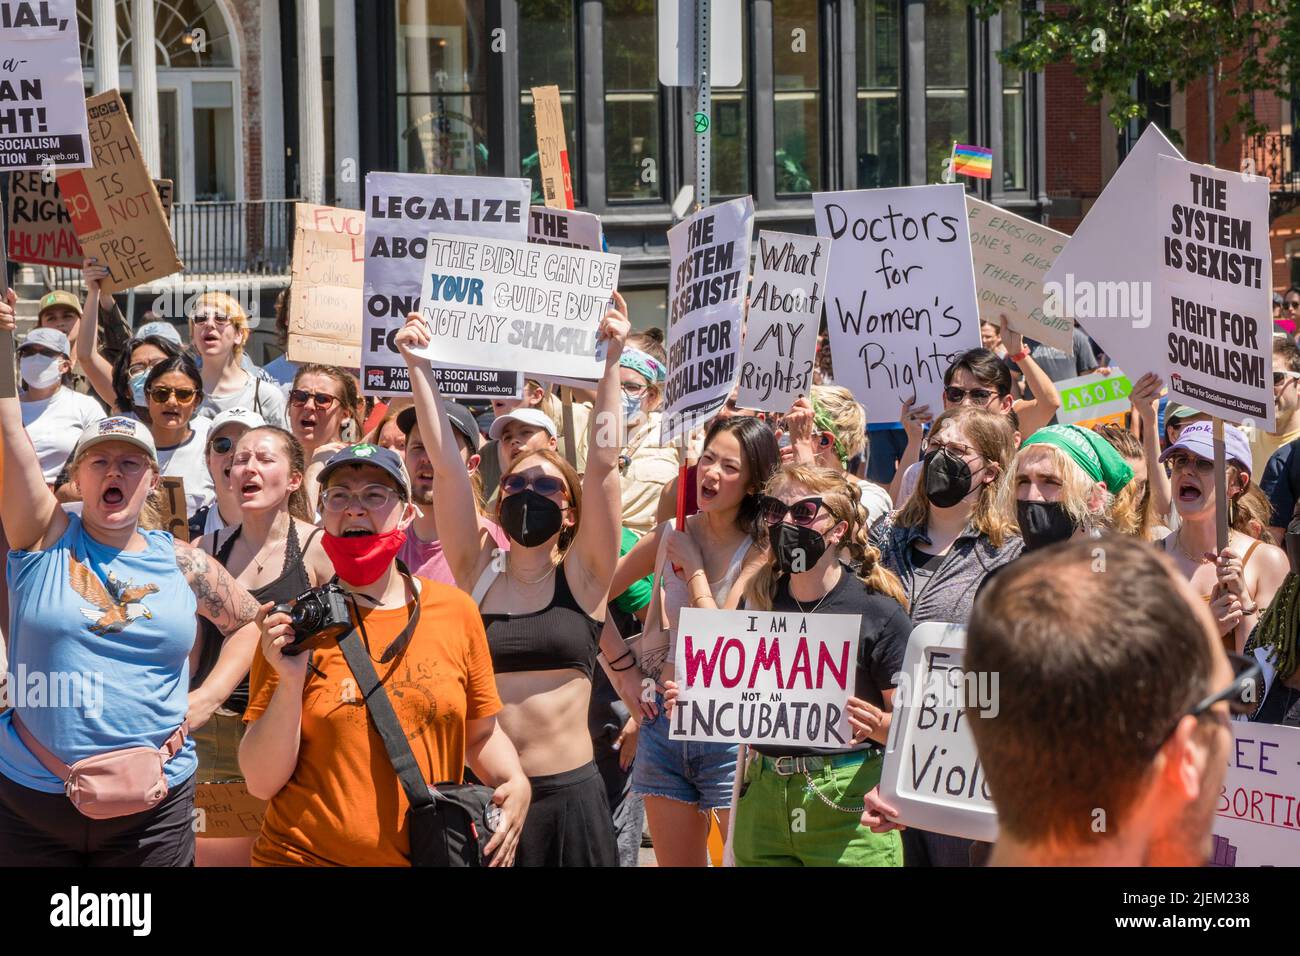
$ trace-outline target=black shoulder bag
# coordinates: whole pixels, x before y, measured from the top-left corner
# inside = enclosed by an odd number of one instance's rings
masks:
[[[440,783],[432,787],[424,781],[405,733],[402,729],[387,693],[379,680],[368,651],[357,634],[365,626],[360,624],[337,641],[362,694],[369,716],[383,740],[386,751],[410,804],[407,815],[410,844],[410,860],[413,867],[469,867],[486,866],[488,861],[484,851],[499,821],[499,809],[492,802],[493,791],[488,787],[468,784]],[[403,631],[385,652],[383,661],[390,660],[409,642],[419,618],[419,596],[417,592],[415,610]]]

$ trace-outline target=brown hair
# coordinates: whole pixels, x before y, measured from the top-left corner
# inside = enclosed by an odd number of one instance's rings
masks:
[[[299,367],[294,377],[291,389],[297,389],[300,380],[304,375],[311,374],[323,375],[332,379],[338,384],[342,393],[340,397],[346,414],[355,424],[355,440],[360,440],[362,433],[362,417],[360,408],[359,387],[356,379],[348,371],[336,366],[314,363],[309,363]]]
[[[1117,834],[1150,773],[1152,758],[1182,714],[1208,692],[1213,660],[1203,620],[1186,602],[1172,566],[1148,544],[1117,534],[1098,540],[1075,540],[1027,554],[990,577],[976,600],[969,623],[965,664],[968,675],[996,675],[997,712],[986,717],[969,705],[966,712],[1004,834],[1024,843],[1096,844]],[[1095,808],[1105,808],[1110,824],[1099,832],[1094,827]],[[1105,570],[1097,572],[1095,551],[1104,548]]]
[[[289,460],[291,474],[297,473],[302,480],[298,488],[291,492],[287,500],[287,509],[291,517],[315,524],[315,518],[307,496],[305,476],[305,452],[300,442],[288,430],[272,425],[265,425],[249,429],[239,438],[237,445],[242,443],[251,435],[258,433],[268,433],[279,439],[283,450]]]
[[[944,423],[952,421],[967,435],[973,447],[985,460],[988,465],[997,465],[998,478],[982,486],[971,517],[971,524],[977,532],[986,536],[993,547],[1000,548],[1007,537],[1015,532],[1015,526],[998,506],[999,489],[1007,482],[1008,467],[1014,450],[1014,432],[1006,415],[973,406],[956,406],[941,413],[932,424],[929,434],[937,435]],[[930,504],[926,493],[923,466],[914,491],[893,520],[901,527],[923,527],[928,523]]]
[[[848,525],[840,546],[848,550],[851,562],[857,569],[857,577],[868,590],[893,598],[906,610],[908,606],[908,599],[899,578],[880,563],[880,551],[869,542],[869,524],[856,484],[839,470],[791,462],[781,466],[764,485],[764,494],[773,496],[795,484],[822,498],[824,506],[837,523],[844,522]],[[771,610],[779,575],[769,550],[767,562],[752,576],[745,590],[746,607],[764,610]]]
[[[1137,480],[1131,478],[1115,496],[1110,509],[1110,527],[1118,533],[1136,537],[1148,541],[1152,541],[1155,522],[1154,508],[1149,479],[1139,491]],[[1131,464],[1143,461],[1145,454],[1137,437],[1129,430],[1118,424],[1111,423],[1093,426],[1093,431],[1102,437]]]
[[[500,475],[502,479],[519,470],[522,462],[538,458],[554,466],[563,476],[573,515],[573,524],[560,530],[558,545],[562,556],[575,539],[580,524],[581,508],[581,480],[577,472],[564,458],[552,449],[542,449],[518,455],[507,470]],[[500,507],[506,496],[498,493],[496,521],[500,524]]]

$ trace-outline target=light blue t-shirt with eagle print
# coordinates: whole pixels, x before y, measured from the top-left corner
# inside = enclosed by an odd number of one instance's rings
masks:
[[[11,592],[8,681],[4,701],[20,712],[27,730],[66,764],[109,751],[134,746],[161,746],[182,723],[188,710],[189,671],[188,658],[196,633],[196,598],[176,563],[172,535],[159,531],[141,531],[147,546],[142,552],[121,551],[95,541],[85,530],[79,517],[70,513],[68,531],[46,551],[10,551],[7,577]],[[63,784],[43,767],[18,738],[7,709],[0,717],[0,773],[21,786],[50,793],[63,792]],[[169,788],[187,780],[198,767],[193,739],[187,739],[183,750],[165,765]]]

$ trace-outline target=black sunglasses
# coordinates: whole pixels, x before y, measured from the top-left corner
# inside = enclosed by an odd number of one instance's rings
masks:
[[[953,386],[947,386],[944,391],[945,397],[950,404],[960,404],[968,395],[975,402],[979,404],[985,404],[997,393],[992,390],[983,388],[965,389]]]
[[[824,499],[820,497],[805,498],[788,505],[773,496],[763,496],[760,502],[760,512],[765,523],[771,527],[783,523],[788,513],[795,525],[804,526],[811,525],[816,519],[824,503]]]
[[[289,392],[289,402],[296,407],[304,407],[310,399],[319,409],[327,410],[341,399],[328,393],[317,392],[313,393],[300,389],[295,389]]]
[[[228,436],[220,436],[213,439],[211,445],[212,450],[219,454],[226,454],[234,447],[235,440]]]
[[[1228,657],[1234,672],[1233,680],[1227,687],[1206,697],[1178,717],[1170,728],[1154,747],[1157,751],[1174,732],[1182,718],[1188,716],[1199,718],[1220,702],[1227,702],[1231,716],[1248,716],[1254,713],[1262,703],[1264,690],[1263,671],[1257,659],[1229,652]]]
[[[541,475],[530,479],[521,474],[511,474],[502,478],[500,484],[503,491],[508,495],[518,494],[529,488],[544,496],[550,496],[565,491],[565,485],[562,479],[546,475]]]

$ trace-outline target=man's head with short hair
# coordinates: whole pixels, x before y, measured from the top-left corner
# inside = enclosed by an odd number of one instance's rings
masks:
[[[1023,556],[991,578],[976,600],[968,631],[965,667],[969,673],[998,674],[997,714],[986,718],[970,708],[971,728],[998,812],[1000,835],[994,861],[1056,864],[1200,865],[1209,855],[1211,825],[1231,743],[1227,705],[1219,702],[1198,718],[1188,713],[1198,702],[1230,685],[1234,676],[1207,608],[1165,558],[1147,543],[1116,535],[1098,539],[1076,539]]]
[[[1273,339],[1273,388],[1278,419],[1289,418],[1300,406],[1300,350],[1293,341],[1284,336]],[[1289,425],[1282,421],[1278,421],[1276,434],[1282,433]]]

